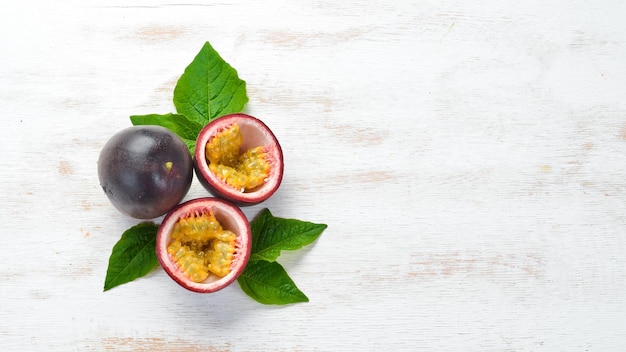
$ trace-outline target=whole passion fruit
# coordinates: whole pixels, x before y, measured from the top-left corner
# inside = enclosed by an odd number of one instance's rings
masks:
[[[220,290],[234,282],[244,269],[250,256],[251,246],[251,229],[248,220],[240,209],[228,202],[220,199],[207,197],[194,199],[181,204],[170,211],[163,220],[157,232],[156,245],[157,258],[167,274],[181,286],[191,291],[202,293],[210,293]]]
[[[194,157],[194,166],[196,174],[201,184],[214,195],[231,201],[241,205],[248,205],[257,204],[269,198],[279,187],[282,180],[284,168],[282,149],[277,139],[268,126],[258,119],[249,115],[238,113],[224,116],[214,120],[205,126],[198,135]]]
[[[179,136],[168,129],[163,127],[146,125],[129,127],[118,132],[109,139],[101,151],[98,162],[98,173],[100,184],[106,195],[113,205],[122,212],[132,217],[140,219],[150,219],[163,215],[175,206],[180,203],[189,190],[193,177],[193,162],[188,148]]]

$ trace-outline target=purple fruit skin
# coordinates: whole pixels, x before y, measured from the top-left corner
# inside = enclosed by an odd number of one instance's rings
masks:
[[[98,175],[101,187],[113,205],[122,212],[132,217],[140,219],[151,219],[165,214],[182,200],[189,190],[193,176],[193,163],[189,150],[181,138],[168,129],[158,126],[150,126],[146,125],[129,127],[117,133],[109,139],[101,151],[98,163]]]

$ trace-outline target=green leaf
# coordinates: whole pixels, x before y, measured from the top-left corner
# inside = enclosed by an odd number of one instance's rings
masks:
[[[264,209],[251,221],[252,238],[251,261],[263,260],[272,262],[276,260],[280,254],[282,250],[297,250],[315,241],[328,226],[324,224],[319,224],[293,219],[289,219],[274,217],[268,209]]]
[[[227,114],[240,112],[248,101],[246,93],[246,83],[238,77],[236,70],[223,60],[207,41],[194,59],[187,67],[177,82],[174,90],[173,101],[178,113],[204,126],[214,119]]]
[[[133,125],[157,125],[168,128],[179,136],[185,143],[189,149],[191,154],[193,155],[197,137],[203,126],[198,122],[187,119],[184,115],[168,113],[169,114],[159,114],[137,115],[129,116]]]
[[[300,302],[308,302],[308,298],[298,288],[281,265],[275,261],[279,256],[282,250],[294,250],[299,249],[315,241],[327,226],[299,220],[274,217],[268,209],[264,209],[251,221],[252,239],[252,247],[250,259],[245,269],[238,279],[241,289],[250,297],[263,304],[276,304],[281,305]]]
[[[144,276],[153,270],[158,265],[158,261],[155,249],[158,226],[151,222],[145,222],[130,228],[123,233],[120,240],[114,246],[110,257],[104,287],[104,292],[116,286],[132,281],[137,278]]]
[[[270,262],[262,261],[249,262],[242,274],[238,278],[238,282],[242,290],[249,296],[258,302],[264,304],[268,304],[282,305],[301,302],[309,302],[308,297],[302,292],[298,288],[288,275],[282,266],[276,262]]]

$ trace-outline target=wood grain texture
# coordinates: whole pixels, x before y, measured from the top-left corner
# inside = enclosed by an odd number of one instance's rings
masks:
[[[3,247],[0,269],[0,349],[7,351],[545,351],[623,351],[626,343],[626,29],[623,22],[626,5],[619,1],[351,1],[133,1],[49,2],[30,0],[0,4],[0,99],[2,128],[0,181]],[[262,119],[273,129],[285,150],[285,176],[281,188],[267,203],[243,209],[250,219],[266,206],[276,215],[329,224],[316,243],[300,251],[282,255],[280,261],[311,302],[283,307],[262,306],[245,296],[236,284],[212,295],[197,295],[181,289],[160,270],[103,294],[102,289],[110,252],[123,231],[138,222],[121,215],[110,205],[97,182],[96,163],[100,149],[112,134],[130,125],[129,115],[173,112],[172,93],[178,77],[207,40],[246,79],[250,101],[245,111]],[[196,180],[186,199],[208,195]]]

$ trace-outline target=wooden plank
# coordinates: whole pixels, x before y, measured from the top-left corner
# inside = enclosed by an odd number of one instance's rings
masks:
[[[258,351],[622,351],[626,343],[626,117],[626,32],[623,25],[624,3],[617,1],[465,1],[386,1],[214,2],[78,1],[48,2],[32,0],[0,4],[0,100],[2,125],[0,183],[4,246],[0,277],[0,345],[4,351]],[[112,134],[130,125],[129,115],[173,112],[172,91],[180,74],[207,40],[246,79],[250,101],[245,111],[264,120],[278,136],[285,152],[285,177],[280,190],[268,202],[243,209],[250,219],[266,206],[277,216],[327,223],[329,227],[313,246],[281,256],[280,261],[311,302],[284,307],[262,306],[244,295],[236,284],[212,295],[200,295],[185,291],[160,271],[104,293],[102,289],[110,251],[123,231],[138,222],[122,215],[111,206],[97,183],[96,162],[101,148]],[[186,200],[208,195],[195,180]]]

